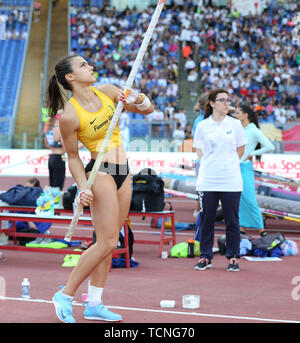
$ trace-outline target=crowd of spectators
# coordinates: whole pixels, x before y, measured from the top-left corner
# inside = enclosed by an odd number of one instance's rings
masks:
[[[27,10],[23,10],[16,8],[12,10],[0,10],[0,40],[11,40],[11,39],[15,40],[26,39],[27,35],[27,30],[29,11]]]
[[[182,23],[180,37],[185,57],[185,68],[188,75],[188,81],[198,83],[200,89],[205,91],[217,87],[226,88],[232,95],[233,105],[242,100],[251,104],[254,109],[258,111],[260,121],[283,124],[287,122],[300,121],[300,37],[293,39],[292,31],[295,25],[292,20],[300,16],[300,3],[295,1],[287,3],[277,8],[272,8],[271,3],[266,2],[264,10],[260,15],[256,13],[244,16],[235,9],[231,9],[227,7],[218,7],[208,6],[198,9],[194,2],[190,0],[186,11],[181,14]]]
[[[135,8],[121,11],[105,6],[98,8],[71,8],[71,48],[74,53],[81,53],[94,67],[100,84],[109,83],[124,86],[150,21],[154,8],[152,7],[139,13]],[[149,95],[156,105],[155,112],[146,118],[150,121],[169,121],[163,125],[152,125],[151,136],[172,138],[173,122],[176,118],[176,113],[183,113],[177,106],[178,102],[178,77],[180,21],[175,17],[175,8],[171,7],[163,11],[146,53],[141,67],[136,77],[135,87]],[[148,133],[148,125],[136,124],[131,130],[134,136],[143,136]],[[145,117],[138,114],[130,114],[130,119],[140,119]]]
[[[141,67],[136,78],[135,87],[148,94],[155,103],[156,111],[147,118],[155,122],[164,120],[164,125],[156,126],[152,124],[152,135],[158,137],[171,137],[175,130],[185,130],[188,123],[184,109],[179,108],[178,78],[179,54],[183,51],[184,63],[191,86],[191,97],[215,87],[225,87],[232,95],[233,105],[242,100],[250,102],[259,113],[260,121],[277,122],[282,124],[289,121],[300,120],[300,61],[299,42],[292,40],[292,18],[299,13],[300,7],[296,2],[276,9],[265,8],[261,15],[242,16],[239,12],[228,7],[216,7],[208,5],[197,8],[198,1],[186,0],[182,7],[172,2],[162,13]],[[120,11],[107,6],[78,8],[71,6],[71,52],[83,55],[95,68],[99,83],[111,83],[120,86],[125,84],[153,12],[153,7],[140,12],[133,8]],[[135,135],[145,136],[145,128],[141,125],[135,127]],[[130,114],[130,119],[140,119],[139,114]]]

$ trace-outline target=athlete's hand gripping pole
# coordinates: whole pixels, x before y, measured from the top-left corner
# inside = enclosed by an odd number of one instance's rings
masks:
[[[125,86],[125,90],[132,87],[134,80],[142,62],[143,58],[153,34],[155,28],[163,8],[166,0],[159,0],[156,7],[151,19],[149,26],[146,32],[140,48],[137,55],[126,83]],[[124,105],[122,101],[119,101],[115,112],[105,137],[91,172],[87,182],[88,189],[91,189],[96,175],[98,171],[100,166],[107,147],[122,112]],[[79,204],[73,217],[65,237],[65,241],[71,241],[72,236],[74,232],[81,213],[83,208],[82,204]]]

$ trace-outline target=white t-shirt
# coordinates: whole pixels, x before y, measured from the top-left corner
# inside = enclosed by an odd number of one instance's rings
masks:
[[[237,148],[246,144],[246,137],[241,122],[236,119],[226,115],[223,121],[219,123],[213,120],[212,116],[198,123],[195,133],[193,143],[193,147],[202,151],[203,155],[200,166],[196,186],[196,191],[228,191],[235,192],[243,190],[243,183],[240,170],[240,163]]]

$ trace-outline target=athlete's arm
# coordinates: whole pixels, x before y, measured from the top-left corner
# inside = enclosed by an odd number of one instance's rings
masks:
[[[117,87],[111,84],[103,84],[105,85],[98,86],[97,89],[98,89],[105,94],[110,97],[111,97],[114,102],[117,103],[119,102],[119,98],[121,90]],[[154,110],[154,106],[151,102],[149,109],[142,111],[138,109],[136,105],[142,103],[143,99],[139,96],[137,100],[136,104],[124,104],[124,110],[131,112],[138,113],[145,115],[152,113]]]
[[[78,144],[78,131],[80,126],[80,122],[75,110],[71,104],[67,103],[65,106],[64,112],[59,121],[59,125],[60,131],[68,157],[68,166],[71,173],[80,191],[87,189],[87,179],[85,173],[84,166],[81,160],[79,155]]]

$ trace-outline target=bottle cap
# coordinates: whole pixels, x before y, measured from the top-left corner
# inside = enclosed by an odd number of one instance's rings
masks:
[[[188,242],[189,243],[193,243],[196,242],[192,239],[189,239]]]

